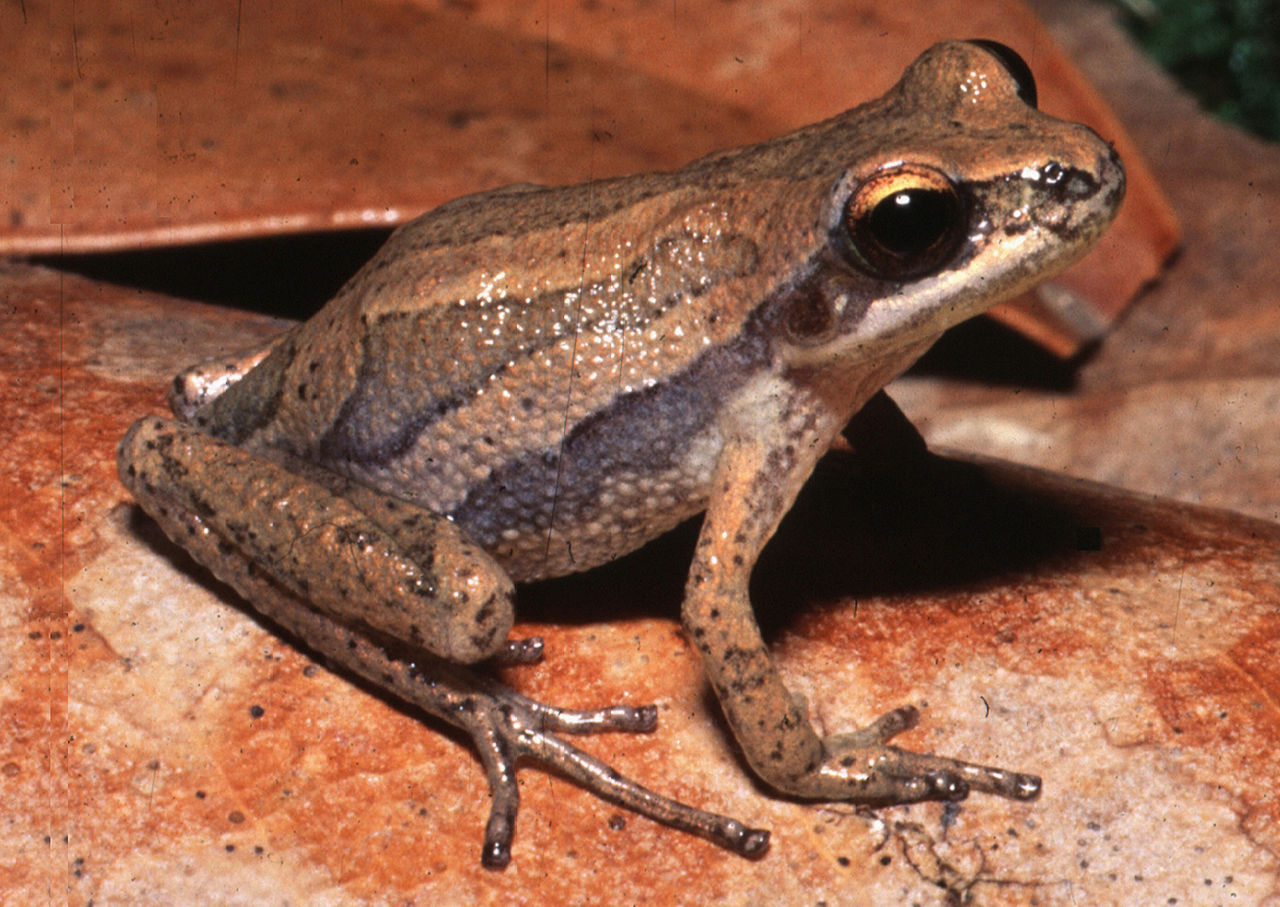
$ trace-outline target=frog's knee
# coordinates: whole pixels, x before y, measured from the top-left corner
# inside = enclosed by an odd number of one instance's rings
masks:
[[[117,470],[122,483],[137,497],[143,491],[146,484],[163,460],[163,454],[169,450],[175,429],[182,428],[169,420],[153,416],[149,416],[138,420],[130,427],[117,446]]]
[[[500,650],[508,637],[514,623],[513,584],[506,574],[482,552],[478,552],[482,557],[460,559],[451,569],[446,567],[438,577],[439,585],[437,593],[447,615],[446,624],[438,642],[438,654],[451,660],[467,663],[475,662],[492,656]]]

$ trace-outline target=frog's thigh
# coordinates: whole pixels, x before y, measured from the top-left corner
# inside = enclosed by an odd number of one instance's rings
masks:
[[[182,521],[162,519],[173,511],[198,515],[203,529],[217,535],[221,544],[197,559],[222,579],[246,562],[321,611],[345,623],[364,624],[450,660],[472,662],[493,654],[503,645],[513,622],[512,585],[504,571],[454,524],[437,514],[363,488],[358,504],[263,457],[205,435],[185,424],[151,417],[137,422],[120,443],[120,477],[141,505],[170,531]]]

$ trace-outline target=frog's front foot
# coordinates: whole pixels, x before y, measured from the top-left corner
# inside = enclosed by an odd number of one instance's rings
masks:
[[[1040,777],[966,762],[951,758],[917,753],[886,745],[890,738],[917,725],[919,714],[915,707],[907,706],[887,713],[865,728],[851,733],[829,736],[822,741],[823,760],[800,784],[809,795],[824,799],[850,799],[861,803],[887,805],[931,800],[954,801],[964,799],[973,789],[1020,800],[1028,800],[1037,797],[1042,786]]]
[[[450,719],[470,733],[487,772],[492,800],[481,860],[489,868],[503,868],[509,861],[519,796],[515,764],[523,756],[551,766],[601,798],[678,829],[701,835],[740,855],[752,857],[764,854],[770,835],[725,816],[697,809],[653,792],[560,738],[557,734],[608,731],[650,732],[656,725],[657,712],[654,706],[633,707],[615,706],[597,710],[560,709],[539,703],[485,678],[476,678],[483,688],[470,695]]]

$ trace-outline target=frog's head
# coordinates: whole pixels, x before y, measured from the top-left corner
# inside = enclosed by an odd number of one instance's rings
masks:
[[[926,344],[947,329],[1065,268],[1092,246],[1114,217],[1124,193],[1124,171],[1113,148],[1085,126],[1052,118],[1036,110],[1035,86],[1029,68],[1012,50],[985,41],[938,44],[916,60],[892,90],[873,103],[829,122],[829,147],[854,149],[827,174],[821,242],[806,273],[775,296],[771,311],[792,363],[801,367],[836,361],[852,362]]]

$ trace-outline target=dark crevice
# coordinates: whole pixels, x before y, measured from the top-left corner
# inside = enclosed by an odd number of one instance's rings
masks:
[[[391,231],[368,229],[232,240],[152,249],[37,256],[30,259],[33,263],[104,282],[286,318],[304,319],[321,307],[385,242]]]
[[[909,373],[955,379],[978,384],[1067,392],[1075,388],[1080,362],[1093,351],[1088,348],[1070,360],[1061,359],[1009,328],[987,317],[971,319],[948,330],[912,368]]]

